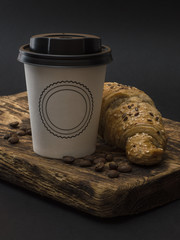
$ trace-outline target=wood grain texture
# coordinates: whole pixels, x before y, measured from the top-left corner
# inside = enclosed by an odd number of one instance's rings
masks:
[[[13,130],[9,128],[8,124],[13,121],[18,121],[24,124],[29,124],[29,115],[26,92],[13,95],[0,97],[0,178],[46,197],[53,199],[93,215],[101,217],[111,217],[135,214],[157,207],[180,198],[180,123],[165,119],[165,127],[168,134],[168,145],[163,162],[156,166],[150,167],[143,167],[132,165],[133,169],[131,173],[120,173],[119,177],[115,179],[110,179],[107,175],[106,171],[99,173],[94,171],[94,166],[86,168],[82,168],[74,165],[69,165],[62,162],[62,160],[44,158],[39,156],[32,151],[32,143],[31,136],[21,136],[19,144],[10,145],[7,140],[2,139],[5,133]],[[106,145],[102,142],[97,142],[97,152],[112,152],[125,159],[124,153],[118,152],[118,150]]]

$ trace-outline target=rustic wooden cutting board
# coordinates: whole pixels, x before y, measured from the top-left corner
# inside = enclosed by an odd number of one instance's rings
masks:
[[[110,217],[135,214],[160,206],[176,199],[180,199],[180,123],[164,118],[166,130],[168,134],[168,143],[167,150],[164,156],[164,160],[161,164],[151,167],[143,167],[132,165],[132,173],[120,173],[120,177],[112,179],[107,176],[107,171],[100,173],[94,171],[94,166],[84,168],[74,165],[65,164],[62,160],[44,158],[39,156],[32,151],[32,143],[31,136],[28,135],[20,137],[20,142],[13,145],[3,138],[6,132],[12,131],[8,124],[13,121],[18,121],[24,124],[29,124],[29,115],[26,92],[14,95],[0,97],[0,178],[46,197],[53,199],[93,215],[101,217]],[[97,142],[97,147],[96,152],[100,153],[103,151],[110,152],[122,158],[122,160],[126,161],[124,154],[108,146],[101,142]]]

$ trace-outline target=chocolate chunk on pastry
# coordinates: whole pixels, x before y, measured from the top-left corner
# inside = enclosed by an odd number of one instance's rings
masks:
[[[99,128],[99,135],[109,144],[113,145],[126,151],[127,158],[132,162],[137,164],[144,165],[152,165],[158,163],[162,160],[163,154],[166,147],[167,139],[163,124],[161,113],[157,110],[153,101],[147,94],[137,88],[128,86],[113,82],[108,82],[104,84],[104,87],[101,112]]]

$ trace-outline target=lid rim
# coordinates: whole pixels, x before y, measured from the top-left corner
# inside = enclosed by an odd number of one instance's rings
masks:
[[[55,55],[49,54],[35,53],[31,51],[25,49],[25,47],[29,46],[29,44],[24,44],[26,45],[21,46],[17,60],[22,63],[28,63],[37,65],[62,66],[79,66],[98,65],[109,64],[113,59],[112,60],[111,50],[108,46],[102,45],[106,50],[107,51],[97,53],[80,55]]]
[[[26,56],[26,55],[20,53],[18,56],[17,60],[22,63],[27,64],[31,64],[49,66],[84,66],[101,65],[108,64],[112,62],[113,60],[111,54],[108,54],[106,57],[93,59],[56,59],[48,59],[34,58],[30,56]]]

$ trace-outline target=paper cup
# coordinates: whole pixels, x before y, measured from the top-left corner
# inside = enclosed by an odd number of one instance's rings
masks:
[[[106,65],[109,60],[110,63],[110,55],[108,60],[102,61],[102,55],[100,60],[101,64],[98,64],[97,53],[94,53],[94,59],[90,59],[92,54],[77,54],[79,50],[74,50],[75,46],[71,49],[76,52],[72,55],[68,54],[59,54],[61,50],[55,46],[53,50],[61,56],[57,60],[57,54],[53,56],[52,52],[48,53],[37,53],[37,44],[31,41],[28,50],[26,45],[22,47],[19,56],[19,60],[24,63],[30,115],[30,119],[32,131],[33,150],[39,155],[52,158],[61,158],[65,156],[82,157],[91,154],[95,151],[99,121],[102,97],[103,86],[106,73]],[[58,42],[62,40],[67,39],[69,35],[74,45],[72,34],[67,34]],[[80,40],[86,39],[87,35],[78,35]],[[47,36],[43,36],[43,40],[50,37],[52,34]],[[79,57],[83,55],[87,56],[85,60]],[[33,45],[36,52],[29,48]],[[42,41],[39,46],[42,52]],[[58,34],[53,34],[53,40]],[[33,39],[39,39],[39,34],[38,37],[34,36]],[[80,60],[77,65],[77,55]],[[67,59],[61,59],[68,55]],[[60,60],[59,66],[56,64]],[[70,51],[68,45],[67,51]],[[52,57],[47,58],[50,54]],[[65,46],[62,50],[65,51]],[[75,38],[77,44],[77,38]],[[33,56],[34,60],[32,61]]]

